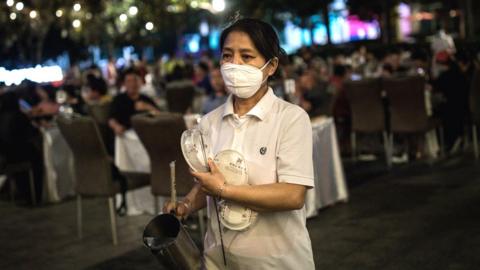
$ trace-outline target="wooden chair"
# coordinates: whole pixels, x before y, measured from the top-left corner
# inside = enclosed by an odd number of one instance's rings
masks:
[[[386,163],[390,168],[391,164],[391,152],[385,118],[385,111],[383,101],[381,95],[382,90],[380,79],[366,79],[358,81],[348,81],[343,84],[351,107],[352,127],[351,139],[352,151],[352,156],[353,160],[356,160],[357,153],[356,152],[357,144],[356,137],[357,133],[381,133],[383,137],[384,150]]]
[[[137,115],[132,117],[132,125],[146,149],[151,162],[151,174],[150,178],[151,184],[151,191],[154,198],[154,205],[155,213],[159,213],[159,196],[169,197],[171,195],[170,172],[169,162],[176,161],[176,190],[178,196],[186,196],[194,185],[194,181],[189,172],[189,167],[185,161],[182,152],[180,144],[181,133],[186,129],[184,120],[181,114],[165,112],[155,116],[143,115]],[[201,212],[199,215],[200,228],[202,232],[204,231],[203,218]]]
[[[77,199],[77,225],[79,238],[82,238],[82,197],[104,197],[108,198],[109,211],[113,243],[115,246],[118,242],[117,233],[116,216],[114,204],[114,195],[120,192],[120,186],[118,182],[113,181],[112,172],[112,158],[108,155],[99,130],[92,117],[74,116],[70,118],[60,117],[57,118],[58,126],[67,143],[71,149],[74,157],[74,161]],[[132,181],[128,178],[127,189],[132,189],[148,185],[148,179],[141,181]]]
[[[183,85],[179,86],[167,85],[166,94],[166,98],[169,112],[181,113],[182,114],[186,113],[189,108],[190,110],[193,106],[193,102],[195,94],[195,90],[193,85]]]
[[[15,202],[15,179],[14,174],[21,172],[28,172],[29,180],[30,195],[31,197],[32,205],[36,206],[36,197],[35,190],[33,173],[31,165],[29,162],[21,162],[17,163],[6,163],[0,164],[0,175],[5,174],[9,182],[10,190],[10,197],[13,203]]]
[[[410,76],[408,77],[385,78],[382,83],[389,101],[390,121],[391,128],[390,141],[391,149],[393,149],[393,144],[394,134],[423,134],[429,131],[438,129],[440,137],[440,146],[441,154],[444,155],[443,136],[443,129],[439,120],[430,117],[427,113],[425,98],[425,81],[423,77],[419,76]]]

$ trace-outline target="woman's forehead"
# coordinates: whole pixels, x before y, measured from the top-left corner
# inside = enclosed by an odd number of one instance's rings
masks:
[[[244,32],[238,31],[233,31],[228,34],[228,35],[225,40],[224,47],[223,45],[223,50],[247,51],[254,52],[258,52],[253,42],[248,34]]]

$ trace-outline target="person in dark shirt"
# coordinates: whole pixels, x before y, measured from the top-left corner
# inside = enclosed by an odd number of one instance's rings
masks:
[[[447,55],[443,58],[437,56],[437,66],[440,71],[440,75],[438,77],[433,83],[434,91],[442,94],[445,99],[444,104],[440,107],[440,112],[445,132],[445,146],[451,152],[455,152],[461,142],[463,134],[465,122],[468,114],[468,90],[469,86],[466,78],[457,63]]]
[[[208,65],[204,62],[200,62],[196,68],[195,67],[196,79],[196,85],[204,90],[206,95],[210,96],[211,95],[215,95],[214,89],[212,86],[209,73],[210,73],[210,69]]]
[[[110,128],[118,135],[122,135],[126,130],[131,128],[131,123],[130,118],[137,113],[146,112],[158,113],[159,109],[153,100],[146,96],[140,93],[140,88],[142,83],[141,78],[137,71],[133,69],[129,69],[125,71],[123,78],[123,84],[126,91],[118,95],[114,98],[112,103],[109,124]]]
[[[36,196],[37,203],[41,202],[41,198],[43,187],[43,161],[41,147],[41,136],[37,129],[32,124],[27,115],[20,110],[19,105],[19,100],[16,94],[10,91],[0,95],[0,156],[3,160],[5,164],[29,163],[32,169],[34,182],[34,189]],[[27,171],[15,173],[13,176],[19,197],[33,204],[33,202],[29,201],[31,197],[28,180],[30,178]]]
[[[125,88],[125,92],[118,95],[112,100],[110,116],[108,124],[117,136],[123,135],[125,131],[131,128],[131,123],[130,118],[137,113],[145,112],[158,113],[159,109],[152,99],[144,95],[140,94],[140,88],[142,84],[142,80],[140,75],[135,69],[127,69],[123,75],[123,84]],[[114,180],[119,182],[122,195],[122,202],[120,208],[116,209],[119,215],[123,215],[126,213],[127,205],[126,199],[127,181],[123,175],[119,171],[117,167],[112,166],[112,175]]]
[[[216,67],[211,70],[209,75],[210,81],[211,87],[212,85],[213,92],[208,96],[203,105],[202,112],[205,114],[215,109],[227,101],[227,93],[223,79],[219,67]]]

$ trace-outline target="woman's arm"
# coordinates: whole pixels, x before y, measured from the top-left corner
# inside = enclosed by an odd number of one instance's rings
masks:
[[[233,201],[246,206],[252,209],[260,212],[293,210],[303,208],[304,202],[306,187],[301,185],[286,183],[277,183],[251,186],[247,185],[233,186],[235,185],[226,185],[224,178],[213,161],[209,159],[209,165],[212,172],[204,173],[192,172],[192,175],[199,181],[201,189],[206,193],[213,196],[217,196],[227,200]]]
[[[189,215],[194,212],[206,207],[206,194],[202,189],[200,184],[195,184],[195,185],[182,201],[174,203],[169,201],[165,203],[163,210],[164,213],[169,213],[174,210],[177,217],[185,219]]]
[[[205,206],[206,208],[206,195],[204,191],[202,190],[201,185],[197,183],[192,189],[185,197],[183,201],[184,203],[189,204],[190,210],[190,212],[194,212],[204,208]]]

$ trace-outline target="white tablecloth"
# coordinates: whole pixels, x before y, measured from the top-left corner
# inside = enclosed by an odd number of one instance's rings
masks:
[[[348,199],[348,193],[345,181],[344,173],[339,152],[335,126],[332,118],[321,118],[312,122],[313,136],[313,160],[314,166],[315,188],[308,190],[306,194],[305,203],[307,213],[307,217],[312,217],[317,215],[319,209],[336,203],[341,201],[346,202]]]
[[[316,215],[318,209],[323,207],[328,206],[340,201],[348,201],[348,194],[343,169],[338,148],[335,127],[332,118],[323,118],[312,123],[313,131],[313,155],[315,179],[315,188],[307,191],[305,203],[307,212],[307,217],[312,217]],[[117,136],[115,143],[115,165],[122,171],[150,172],[150,161],[147,153],[134,130],[129,130],[122,136]],[[133,208],[133,212],[139,211],[144,212],[153,213],[153,198],[150,192],[150,186],[132,191],[127,192],[127,197],[129,208]]]
[[[68,196],[73,196],[75,193],[74,189],[75,181],[74,174],[73,155],[68,145],[57,127],[53,126],[48,128],[42,128],[41,130],[43,137],[44,163],[46,175],[45,182],[45,187],[44,189],[46,201],[51,202],[58,202]]]
[[[135,172],[150,173],[150,160],[147,152],[134,130],[128,130],[121,136],[116,136],[115,141],[115,164],[121,172]],[[143,213],[154,214],[154,206],[153,195],[152,197],[150,186],[146,186],[133,190],[131,190],[126,193],[127,206],[127,215],[134,215]],[[115,201],[120,202],[120,199]]]

